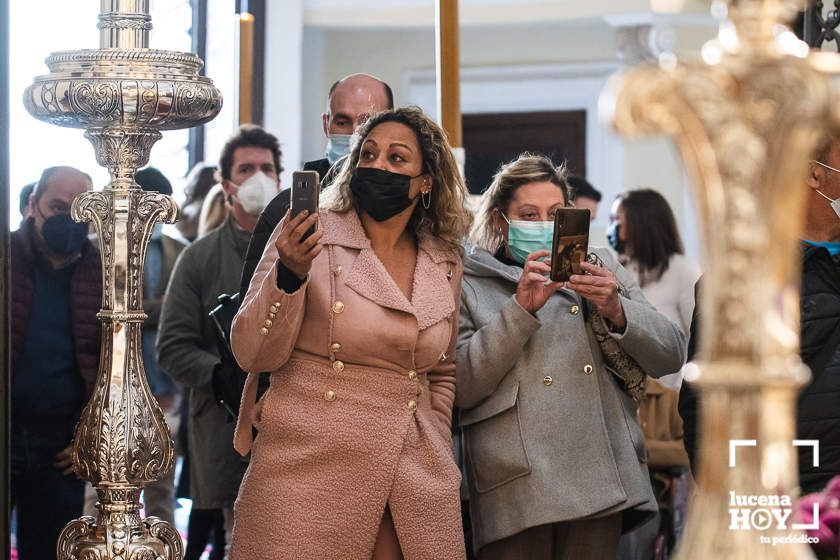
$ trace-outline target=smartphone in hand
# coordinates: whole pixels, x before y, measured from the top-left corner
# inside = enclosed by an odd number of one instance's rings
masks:
[[[291,197],[291,206],[290,217],[293,217],[305,210],[309,211],[310,215],[318,212],[320,185],[320,181],[319,174],[315,171],[295,171],[292,178]],[[313,225],[304,235],[300,240],[303,241],[316,231]]]
[[[583,274],[580,264],[586,257],[588,250],[590,215],[590,209],[564,208],[556,210],[551,257],[551,268],[550,279],[555,282],[565,282],[574,274]]]

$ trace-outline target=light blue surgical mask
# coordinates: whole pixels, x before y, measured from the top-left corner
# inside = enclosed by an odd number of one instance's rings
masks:
[[[509,220],[502,214],[509,226],[507,243],[513,259],[523,265],[528,255],[539,250],[551,250],[553,239],[554,221],[537,221]]]
[[[352,135],[346,134],[330,134],[328,137],[328,141],[326,151],[326,157],[330,165],[331,165],[346,155],[350,153],[350,142]]]

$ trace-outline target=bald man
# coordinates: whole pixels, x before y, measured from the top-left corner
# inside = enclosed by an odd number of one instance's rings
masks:
[[[329,90],[326,112],[322,114],[322,126],[327,142],[325,158],[306,163],[303,170],[316,170],[322,180],[326,177],[331,166],[342,157],[348,154],[350,149],[350,139],[354,130],[374,113],[393,108],[393,94],[391,89],[385,82],[366,74],[352,74],[334,83]]]
[[[43,172],[29,199],[29,215],[20,228],[11,234],[12,292],[11,319],[12,339],[12,461],[12,507],[17,509],[17,544],[20,560],[33,560],[54,557],[57,538],[65,523],[82,515],[84,486],[73,473],[70,449],[73,429],[92,390],[98,369],[101,329],[97,316],[101,303],[101,276],[99,251],[89,242],[87,224],[74,222],[70,216],[71,204],[76,197],[92,188],[91,177],[72,167],[52,167]]]

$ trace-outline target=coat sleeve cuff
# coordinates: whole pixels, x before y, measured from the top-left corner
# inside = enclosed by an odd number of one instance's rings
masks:
[[[610,329],[609,332],[610,336],[617,340],[622,340],[629,337],[631,340],[636,333],[632,333],[633,326],[636,321],[636,313],[637,309],[634,308],[634,302],[623,296],[619,296],[625,317],[625,328],[620,332]]]
[[[306,279],[301,279],[296,275],[284,264],[278,259],[276,262],[276,285],[278,289],[290,294],[295,292],[302,286]]]
[[[528,335],[532,334],[540,327],[541,323],[538,317],[525,309],[519,303],[514,294],[508,303],[503,307],[502,312],[508,315],[515,320],[516,323],[528,327]]]

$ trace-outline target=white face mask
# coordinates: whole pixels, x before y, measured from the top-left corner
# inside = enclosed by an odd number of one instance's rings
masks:
[[[835,199],[830,198],[821,191],[817,191],[818,196],[819,195],[831,203],[831,207],[834,211],[838,218],[840,218],[840,198],[833,198]]]
[[[840,219],[840,198],[836,199],[832,199],[820,191],[818,189],[816,192],[821,196],[830,202],[832,208]]]
[[[276,180],[270,177],[263,172],[259,171],[244,181],[238,187],[237,193],[234,197],[248,214],[258,216],[278,193],[278,185]]]
[[[820,191],[816,190],[817,193],[824,198],[829,201],[832,208],[840,218],[840,198],[836,199],[832,199]],[[825,168],[834,172],[840,173],[840,170],[837,169],[819,161],[813,159],[813,162]]]

